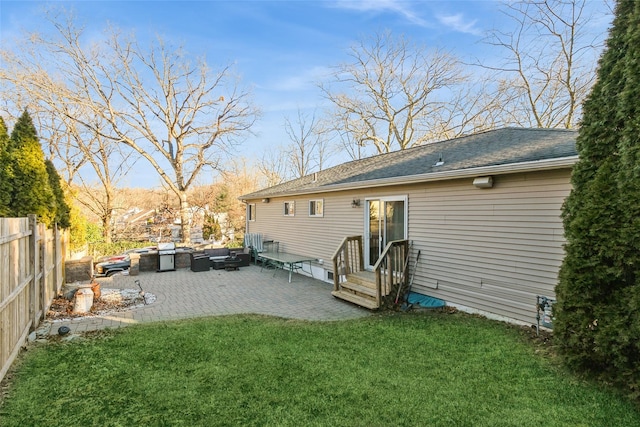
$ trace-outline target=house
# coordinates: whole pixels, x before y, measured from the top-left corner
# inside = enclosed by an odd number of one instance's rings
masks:
[[[278,241],[281,251],[306,254],[319,260],[312,267],[313,277],[338,284],[341,267],[331,261],[347,236],[361,236],[363,270],[371,270],[380,258],[387,243],[403,239],[411,244],[407,276],[413,275],[413,291],[444,300],[448,305],[498,318],[531,324],[536,322],[537,296],[553,298],[562,259],[564,241],[561,208],[571,189],[570,181],[571,169],[578,158],[575,145],[577,130],[503,128],[345,163],[295,180],[241,196],[247,205],[247,233],[261,233],[265,239]],[[418,250],[421,255],[415,264]]]

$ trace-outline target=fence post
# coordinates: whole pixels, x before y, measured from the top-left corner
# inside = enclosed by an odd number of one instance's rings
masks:
[[[39,268],[40,280],[39,282],[41,299],[46,294],[47,276],[47,248],[48,244],[47,239],[47,231],[46,227],[44,223],[39,223],[39,232],[40,264]]]
[[[38,228],[37,217],[33,213],[28,215],[29,228],[31,232],[29,239],[29,266],[31,278],[29,297],[29,316],[33,328],[36,328],[37,322],[37,301],[36,297],[38,289],[37,286],[38,282],[39,262],[40,255],[38,249]]]
[[[56,275],[54,293],[54,297],[61,289],[61,283],[62,271],[64,271],[64,254],[62,251],[62,244],[61,239],[63,238],[63,234],[56,223],[55,232],[55,244],[56,263],[55,267],[56,271]]]
[[[59,289],[59,262],[61,261],[60,256],[60,241],[59,243],[60,235],[57,224],[54,224],[53,233],[52,252],[52,260],[53,264],[51,274],[52,279],[48,287],[43,287],[42,292],[42,300],[41,302],[43,317],[45,317],[49,304],[49,300],[56,295]]]
[[[60,242],[61,246],[60,252],[62,257],[61,266],[62,273],[58,291],[60,291],[64,283],[66,283],[66,260],[70,258],[70,246],[69,241],[70,231],[68,227],[67,229],[63,229]]]

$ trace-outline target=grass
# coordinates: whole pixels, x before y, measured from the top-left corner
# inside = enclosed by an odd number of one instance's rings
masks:
[[[339,322],[306,322],[256,316],[234,316],[135,326],[116,331],[103,332],[93,339],[40,346],[28,351],[12,375],[12,383],[0,409],[0,426],[63,426],[72,425],[121,426],[144,425],[167,426],[303,426],[640,426],[640,410],[612,391],[579,380],[564,371],[520,335],[517,329],[503,324],[461,314],[413,313],[384,315]]]

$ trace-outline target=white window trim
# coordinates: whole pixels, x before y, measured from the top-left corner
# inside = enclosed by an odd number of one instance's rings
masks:
[[[291,217],[295,216],[295,201],[287,201],[283,202],[283,215],[286,216],[291,216]],[[291,207],[293,207],[293,213],[287,213],[287,209],[286,208],[288,204]],[[291,209],[288,210],[291,211]]]
[[[311,199],[313,200],[309,200],[309,206],[308,204],[309,210],[309,217],[323,217],[324,215],[324,199]],[[321,211],[322,210],[320,214],[317,213],[317,209],[316,209],[316,213],[312,214],[311,211],[312,204],[317,203],[319,201],[322,207]],[[317,208],[317,204],[316,207]]]
[[[247,213],[248,221],[253,222],[257,221],[256,220],[256,204],[254,203],[250,203],[248,204],[247,205]],[[253,215],[251,215],[251,212],[253,212]]]

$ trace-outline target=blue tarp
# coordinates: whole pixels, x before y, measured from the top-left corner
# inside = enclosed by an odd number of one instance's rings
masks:
[[[445,306],[445,301],[437,298],[412,292],[410,292],[407,298],[407,302],[410,304],[416,304],[424,308],[440,308]]]

